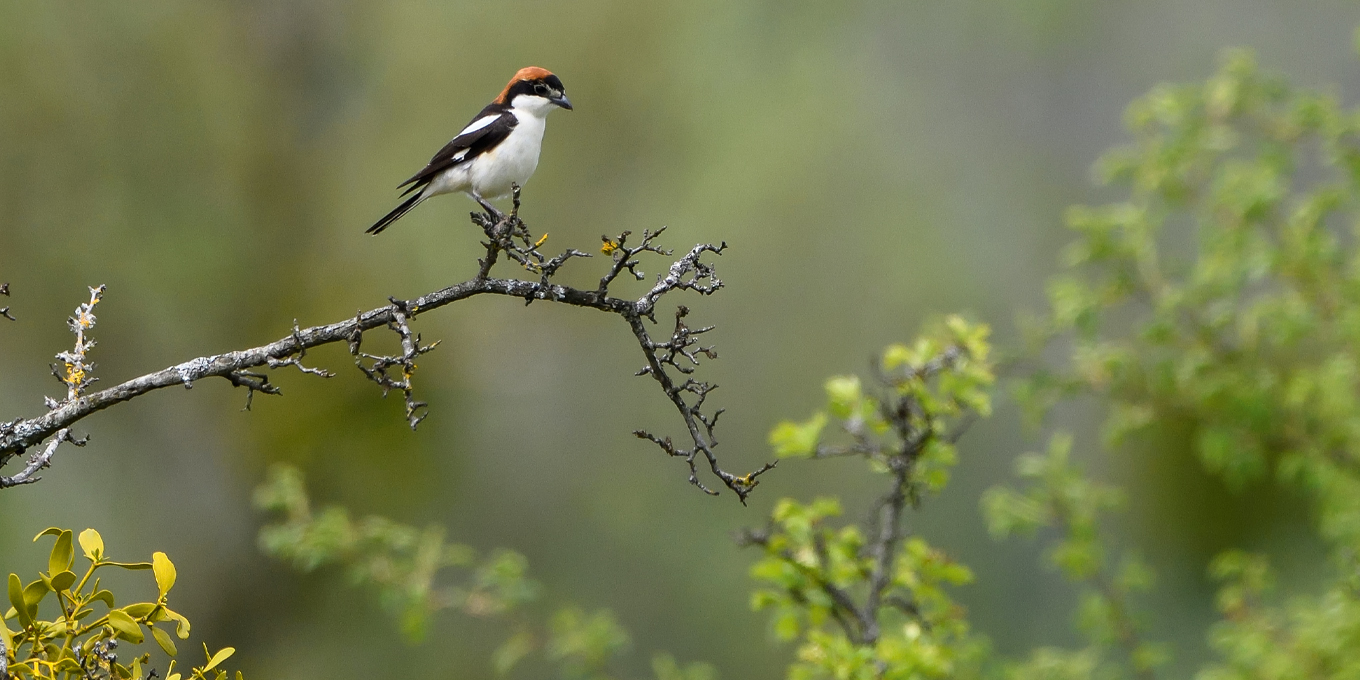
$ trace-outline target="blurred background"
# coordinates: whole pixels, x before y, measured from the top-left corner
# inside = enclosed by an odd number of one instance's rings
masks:
[[[668,225],[668,246],[727,240],[721,295],[691,302],[697,322],[717,323],[718,360],[705,369],[728,413],[719,432],[728,469],[751,469],[770,457],[765,434],[781,418],[803,418],[819,404],[826,375],[861,371],[883,344],[909,339],[930,315],[962,310],[991,323],[1002,347],[1016,345],[1015,313],[1042,306],[1044,281],[1056,268],[1064,206],[1114,197],[1089,183],[1089,167],[1101,151],[1122,141],[1122,108],[1156,83],[1207,77],[1222,47],[1247,46],[1302,86],[1333,84],[1355,93],[1354,2],[1280,0],[845,2],[743,0],[531,2],[145,0],[139,3],[0,0],[0,281],[10,281],[17,323],[0,324],[0,417],[32,416],[59,390],[46,365],[71,342],[64,321],[92,284],[108,284],[92,353],[104,386],[192,357],[276,340],[292,326],[327,322],[472,276],[480,235],[465,219],[473,204],[457,196],[426,203],[377,239],[362,231],[396,202],[394,189],[483,106],[517,68],[534,63],[559,73],[577,110],[552,115],[539,169],[525,190],[524,218],[553,237],[547,249],[596,248],[600,234]],[[281,371],[284,398],[259,398],[243,413],[244,394],[219,381],[152,395],[82,422],[93,443],[63,453],[42,484],[0,493],[0,568],[32,572],[46,562],[30,538],[48,525],[100,528],[115,555],[132,560],[163,549],[180,565],[176,602],[210,647],[234,645],[250,678],[492,677],[487,648],[504,637],[499,625],[443,614],[424,645],[408,649],[369,593],[345,587],[340,573],[301,577],[257,554],[250,491],[273,460],[301,465],[318,500],[415,524],[443,523],[457,541],[524,552],[552,602],[611,608],[635,637],[630,673],[640,677],[654,649],[714,663],[728,680],[781,678],[791,649],[771,640],[764,615],[748,611],[750,555],[731,544],[733,529],[759,523],[779,496],[845,495],[851,513],[862,512],[880,484],[856,461],[787,463],[768,476],[746,509],[730,494],[711,499],[687,485],[685,468],[629,434],[639,426],[677,435],[681,424],[651,381],[631,377],[641,358],[625,325],[589,310],[479,298],[419,318],[418,331],[443,343],[415,377],[432,414],[416,434],[338,347],[308,355],[341,375],[328,381]],[[1153,609],[1183,671],[1207,656],[1201,632],[1213,613],[1205,560],[1226,546],[1273,550],[1286,578],[1305,585],[1322,553],[1296,534],[1307,519],[1297,499],[1263,486],[1235,495],[1207,478],[1174,439],[1089,463],[1131,488],[1120,540],[1140,548],[1161,575]],[[1038,446],[1008,402],[964,439],[955,483],[912,518],[913,528],[975,569],[978,582],[959,591],[975,626],[1008,655],[1042,644],[1072,645],[1072,589],[1043,567],[1033,544],[991,541],[976,506],[982,489],[1009,478],[1013,456]],[[584,285],[599,277],[600,259],[571,264],[561,278]],[[1079,407],[1063,414],[1072,426],[1093,419]]]

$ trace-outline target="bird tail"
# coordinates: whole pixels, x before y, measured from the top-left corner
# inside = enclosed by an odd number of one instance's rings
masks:
[[[366,233],[375,235],[381,232],[424,199],[423,191],[408,198],[366,230]]]

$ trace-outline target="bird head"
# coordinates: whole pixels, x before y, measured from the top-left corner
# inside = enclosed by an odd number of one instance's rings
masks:
[[[549,71],[538,67],[526,67],[518,71],[495,101],[501,104],[508,104],[515,108],[531,111],[541,115],[556,107],[572,110],[573,106],[564,93],[564,87],[560,79]]]

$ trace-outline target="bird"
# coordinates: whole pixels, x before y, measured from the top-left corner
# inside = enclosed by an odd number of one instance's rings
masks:
[[[516,186],[522,186],[534,172],[538,164],[547,115],[556,108],[574,109],[559,77],[546,69],[532,66],[518,70],[499,95],[451,140],[441,148],[421,170],[398,186],[405,200],[366,230],[368,234],[376,235],[426,199],[445,193],[464,192],[491,214],[498,212],[486,200],[504,197]]]

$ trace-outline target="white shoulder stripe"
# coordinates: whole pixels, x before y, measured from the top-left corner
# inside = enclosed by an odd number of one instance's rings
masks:
[[[490,125],[499,119],[502,114],[493,114],[479,119],[471,123],[465,128],[455,137],[465,135],[482,129]]]

